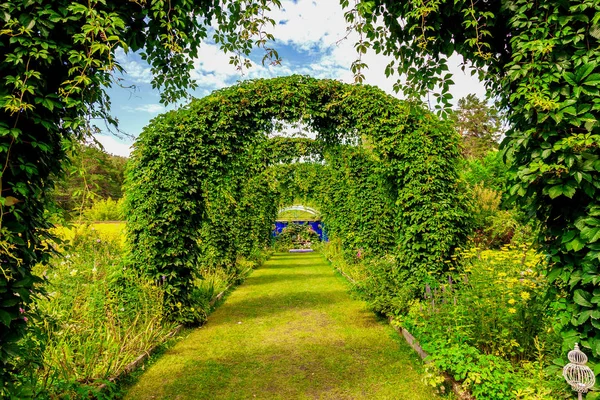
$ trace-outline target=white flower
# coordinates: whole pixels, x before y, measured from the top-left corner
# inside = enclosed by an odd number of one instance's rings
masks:
[[[75,276],[77,274],[78,270],[74,269],[70,271],[70,275],[73,276]]]

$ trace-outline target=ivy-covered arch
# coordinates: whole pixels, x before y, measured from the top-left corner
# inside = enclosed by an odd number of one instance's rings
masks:
[[[213,262],[225,268],[238,257],[265,243],[278,207],[268,148],[268,138],[278,121],[293,122],[302,121],[318,134],[315,143],[325,149],[355,143],[381,165],[379,173],[388,179],[394,206],[393,228],[400,268],[410,272],[410,276],[417,281],[443,272],[447,265],[443,262],[465,237],[467,217],[460,199],[454,161],[459,156],[457,135],[449,125],[421,107],[407,104],[372,86],[351,85],[332,80],[321,80],[296,75],[282,78],[249,81],[215,92],[180,109],[158,116],[146,127],[135,145],[128,173],[128,230],[132,247],[131,261],[167,287],[167,303],[177,318],[185,322],[192,322],[202,317],[194,313],[193,282],[202,263]]]

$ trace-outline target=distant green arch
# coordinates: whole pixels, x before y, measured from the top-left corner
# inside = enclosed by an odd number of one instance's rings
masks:
[[[310,219],[306,218],[306,214],[311,214],[310,220],[317,218],[322,214],[314,208],[305,206],[301,204],[296,204],[291,206],[280,208],[277,212],[277,220],[295,220]]]

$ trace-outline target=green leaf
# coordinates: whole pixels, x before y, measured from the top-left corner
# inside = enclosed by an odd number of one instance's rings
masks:
[[[586,245],[586,241],[583,240],[579,237],[575,237],[572,241],[568,242],[565,246],[567,250],[571,250],[575,252],[577,252],[584,248]]]
[[[577,326],[581,325],[588,320],[591,316],[593,311],[591,310],[586,310],[582,312],[581,312],[575,321],[575,324],[573,324]]]
[[[596,73],[592,74],[583,82],[581,83],[584,85],[597,87],[600,86],[600,73]]]
[[[575,74],[574,74],[570,72],[565,72],[563,75],[564,79],[572,86],[577,86],[578,84],[576,81]]]
[[[600,227],[593,228],[589,227],[585,227],[581,232],[581,237],[589,243],[593,243],[599,240],[600,240]]]
[[[575,303],[581,306],[588,307],[593,307],[592,303],[589,301],[591,297],[591,294],[581,289],[577,289],[574,293],[573,299]]]
[[[553,186],[548,189],[548,195],[553,199],[558,197],[561,195],[563,195],[569,198],[571,198],[575,195],[576,191],[577,190],[573,187],[567,184],[560,184],[562,185],[557,185]]]
[[[5,326],[10,327],[10,326],[12,319],[11,315],[7,312],[3,310],[0,310],[0,322],[2,322]]]

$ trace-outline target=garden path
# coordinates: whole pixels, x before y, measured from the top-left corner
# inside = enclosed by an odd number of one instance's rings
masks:
[[[369,311],[365,303],[350,297],[348,283],[334,273],[330,265],[318,253],[296,254],[275,255],[236,289],[216,311],[211,314],[206,325],[191,332],[156,361],[127,392],[125,399],[374,399],[415,400],[436,398],[431,388],[423,383],[420,362],[413,352],[392,328]]]

